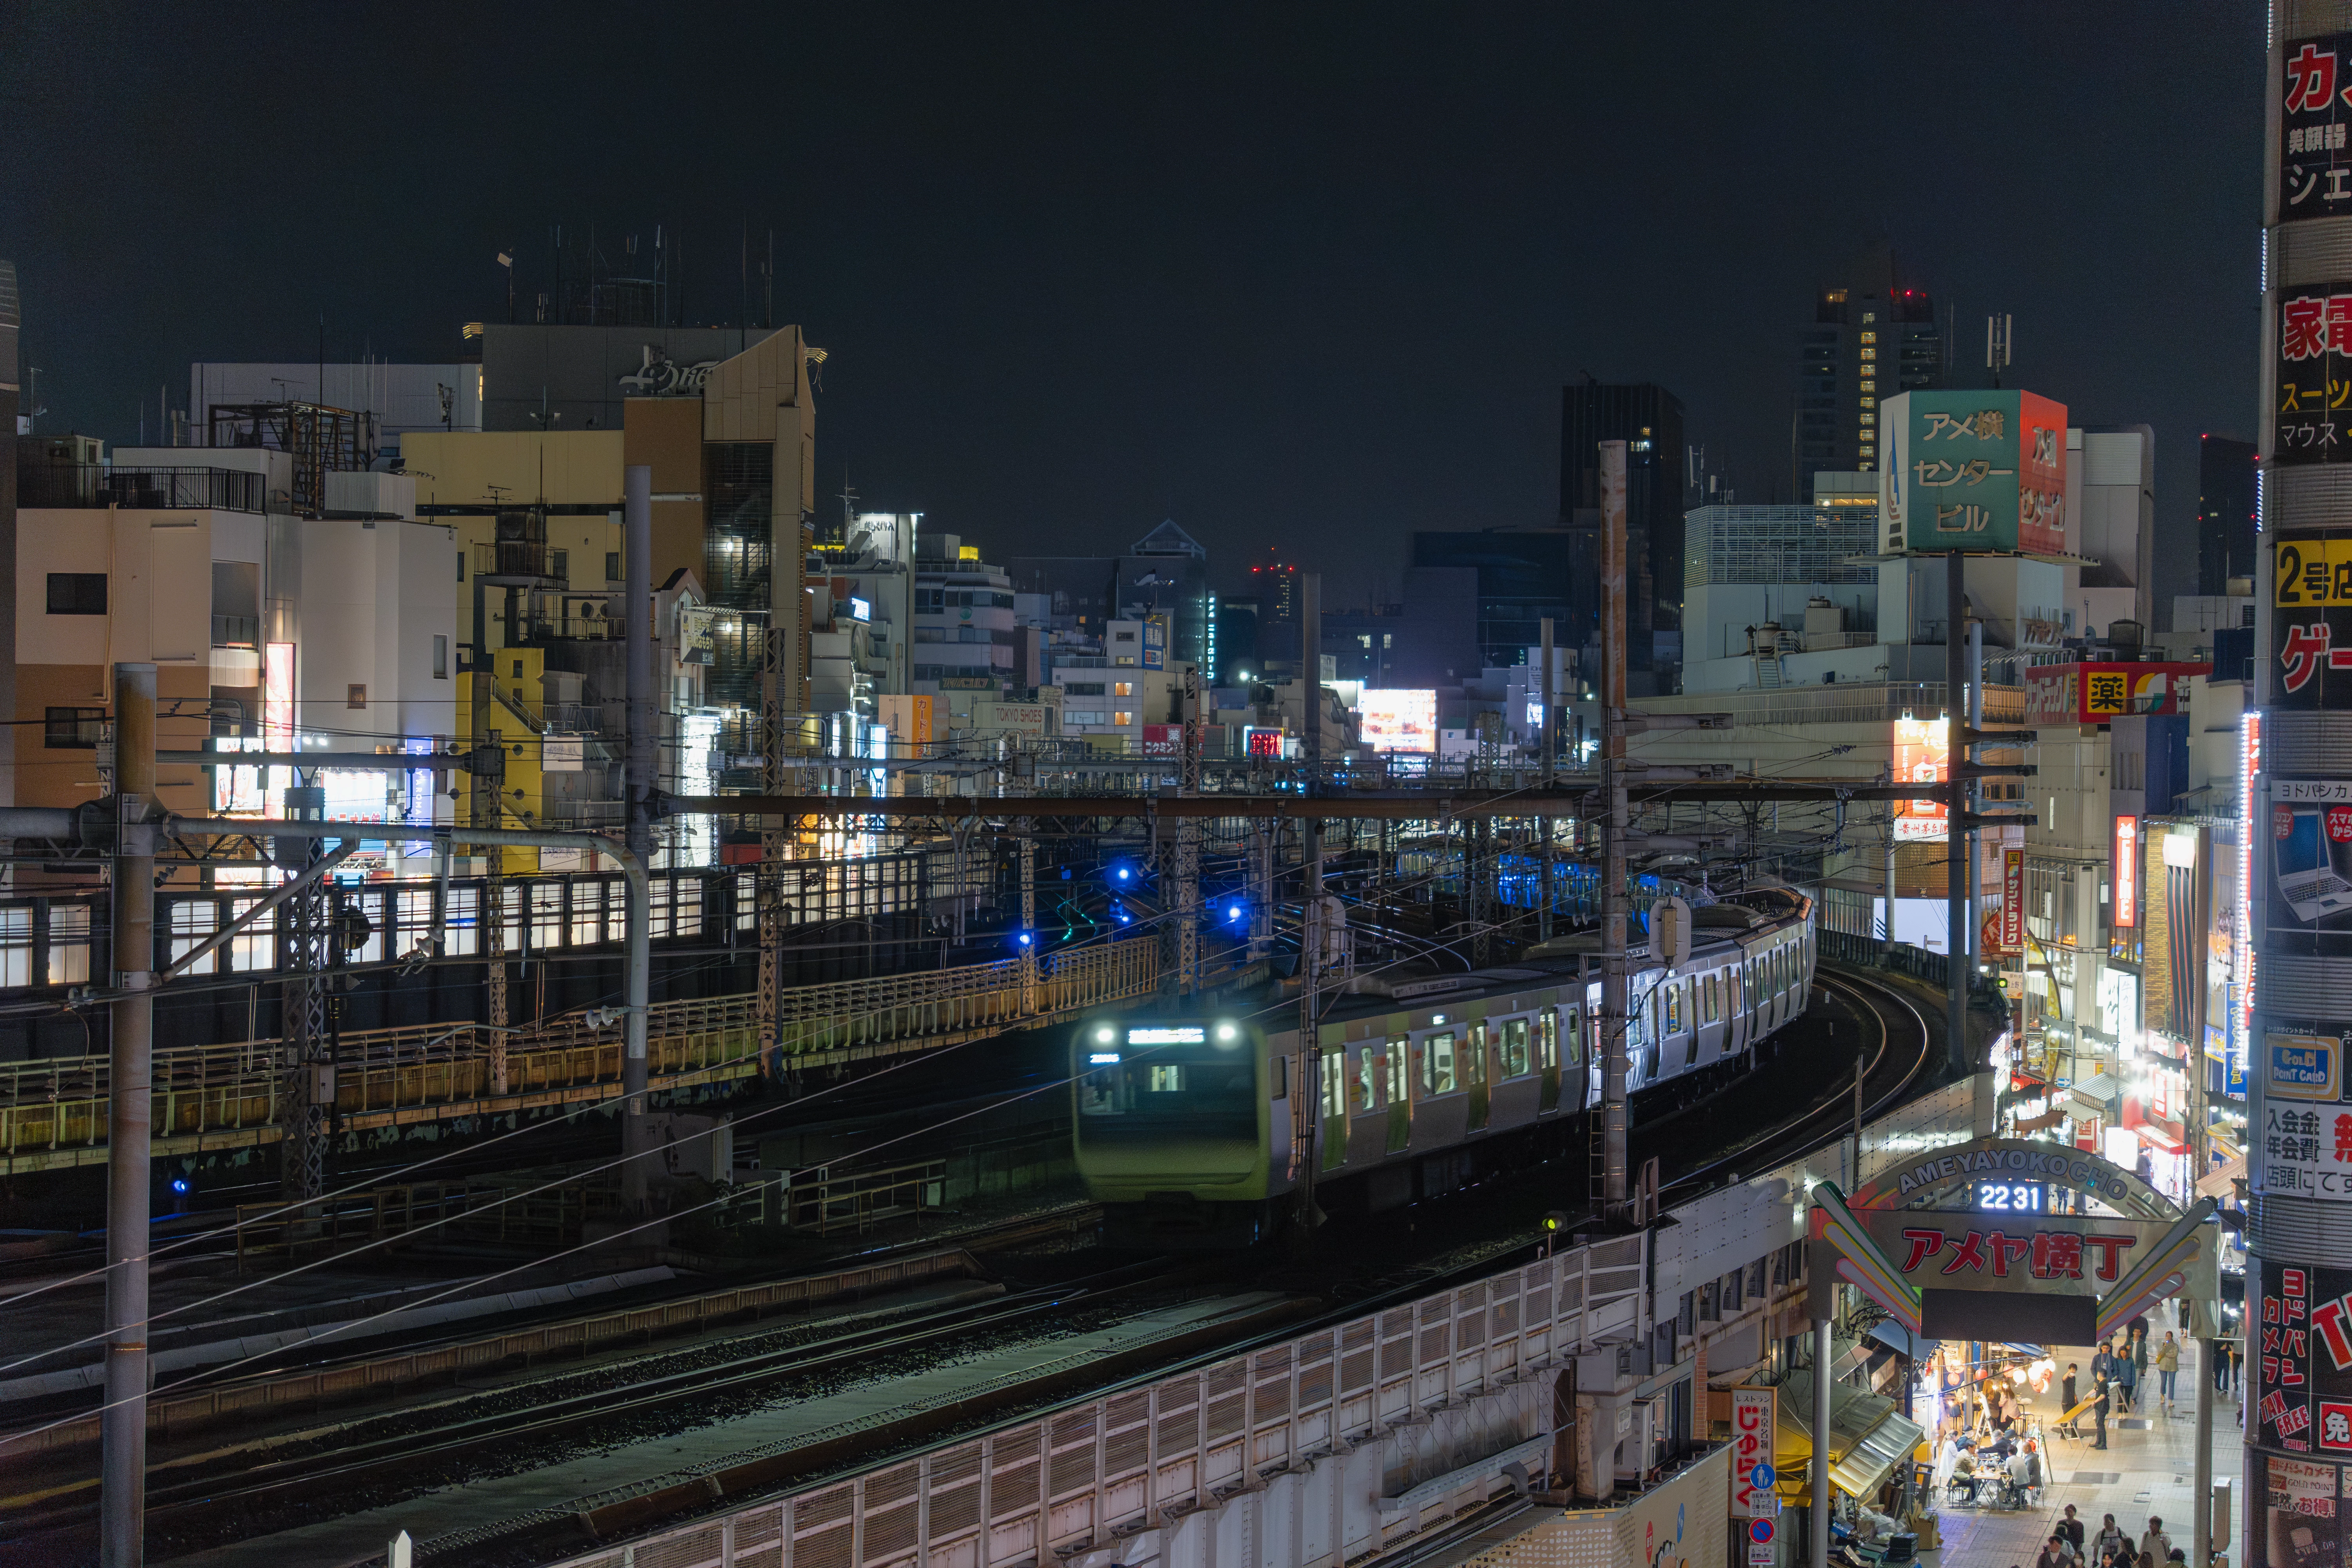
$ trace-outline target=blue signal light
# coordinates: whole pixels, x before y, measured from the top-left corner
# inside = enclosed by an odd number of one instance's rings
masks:
[[[186,1194],[191,1189],[191,1184],[186,1177],[174,1177],[170,1183],[170,1188],[174,1194]]]

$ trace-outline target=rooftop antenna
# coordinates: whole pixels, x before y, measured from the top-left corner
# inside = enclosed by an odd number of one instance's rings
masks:
[[[2012,331],[2013,317],[2009,313],[1988,316],[1987,330],[1986,365],[1991,374],[1993,388],[1998,389],[2000,384],[2000,372],[2011,363]]]

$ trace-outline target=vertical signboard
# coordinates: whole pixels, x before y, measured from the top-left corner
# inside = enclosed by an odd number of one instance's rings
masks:
[[[2275,222],[2285,223],[2352,212],[2352,150],[2347,147],[2347,121],[2352,119],[2352,80],[2346,76],[2346,63],[2352,60],[2352,34],[2337,33],[2294,40],[2286,49],[2282,83],[2280,184],[2276,195]]]
[[[1893,779],[1900,783],[1918,784],[1943,784],[1948,780],[1948,725],[1941,720],[1903,719],[1894,721],[1892,738]],[[1901,841],[1944,841],[1947,837],[1946,805],[1941,799],[1913,799],[1895,802],[1895,837]]]
[[[2019,952],[2024,946],[2024,850],[2019,847],[2002,850],[2002,907],[2000,912],[2000,945],[2005,952]]]
[[[2139,924],[2139,819],[2136,815],[2119,814],[2114,819],[2110,874],[2112,928],[2118,931],[2136,929]]]
[[[2276,710],[2309,710],[2352,707],[2352,539],[2298,532],[2282,533],[2275,542],[2270,658],[2270,707]],[[2342,387],[2352,396],[2352,365],[2347,365]]]
[[[1902,436],[1889,449],[1900,458],[1900,478],[1882,481],[1882,510],[1892,503],[1902,522],[1904,544],[1910,550],[2061,554],[2064,547],[2066,409],[2053,400],[2019,390],[1911,392],[1899,398]]]
[[[1776,1390],[1769,1387],[1736,1387],[1731,1392],[1732,1405],[1731,1468],[1731,1516],[1739,1520],[1778,1513],[1779,1510],[1771,1466],[1774,1446]]]
[[[269,642],[264,650],[263,751],[284,753],[296,750],[297,647],[292,642]],[[277,816],[283,806],[277,782],[281,773],[290,781],[294,776],[290,770],[265,768],[260,771],[264,814]]]

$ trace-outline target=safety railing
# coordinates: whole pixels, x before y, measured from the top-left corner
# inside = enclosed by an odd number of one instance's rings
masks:
[[[1160,980],[1157,943],[1127,942],[1040,958],[1034,1011],[1024,1011],[1021,960],[799,988],[783,993],[778,1027],[780,1058],[838,1051],[918,1048],[924,1040],[966,1037],[1152,992]],[[622,1072],[623,1026],[573,1014],[510,1036],[467,1023],[415,1025],[342,1035],[335,1058],[336,1107],[345,1122],[369,1126],[478,1109],[499,1098],[563,1093],[574,1098],[616,1089]],[[153,1135],[158,1141],[251,1132],[276,1125],[280,1088],[279,1041],[268,1039],[160,1049],[154,1057]],[[0,1159],[104,1148],[110,1079],[107,1058],[87,1055],[0,1062]],[[760,1046],[756,995],[747,993],[655,1004],[647,1018],[649,1070],[655,1089],[677,1088],[758,1072]]]
[[[783,1194],[784,1222],[793,1228],[827,1237],[843,1231],[859,1234],[884,1221],[944,1206],[948,1167],[946,1159],[936,1159],[887,1168],[836,1175],[823,1168],[797,1174]]]
[[[1578,1248],[1489,1279],[999,1429],[831,1482],[568,1560],[562,1568],[620,1568],[630,1562],[683,1568],[763,1563],[774,1568],[881,1568],[906,1563],[1040,1563],[1113,1548],[1125,1537],[1258,1487],[1263,1477],[1338,1452],[1379,1430],[1429,1422],[1599,1344],[1630,1344],[1639,1334],[1644,1240],[1635,1236]],[[1381,1513],[1375,1537],[1344,1543],[1349,1558],[1398,1542],[1419,1527],[1414,1510]],[[973,1398],[968,1387],[937,1396],[941,1402]],[[1020,1374],[1026,1380],[1059,1370],[1051,1364]],[[1409,1489],[1422,1476],[1391,1477]]]

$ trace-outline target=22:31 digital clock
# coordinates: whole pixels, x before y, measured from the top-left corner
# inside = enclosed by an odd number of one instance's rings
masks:
[[[2038,1183],[2009,1183],[1986,1181],[1976,1184],[1972,1206],[1979,1211],[2038,1215],[2045,1213],[2045,1185]]]

